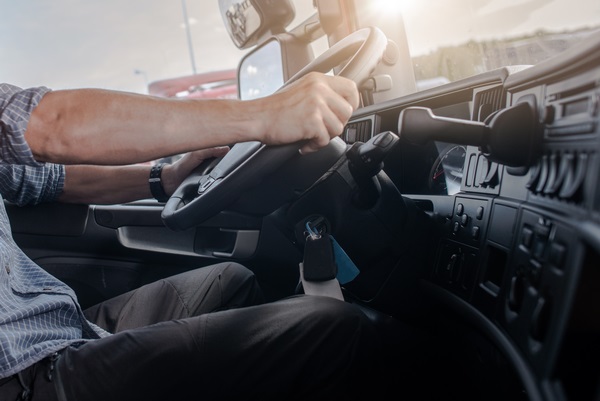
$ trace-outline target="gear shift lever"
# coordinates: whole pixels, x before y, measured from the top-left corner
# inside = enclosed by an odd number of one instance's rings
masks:
[[[380,189],[377,181],[374,177],[383,169],[383,160],[396,144],[400,138],[391,131],[387,131],[377,134],[365,143],[359,142],[354,143],[347,153],[347,157],[349,161],[349,170],[357,184],[358,190],[354,196],[353,201],[357,207],[364,208],[371,208],[379,198]]]

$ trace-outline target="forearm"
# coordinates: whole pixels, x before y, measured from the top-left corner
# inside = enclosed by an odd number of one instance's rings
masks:
[[[275,145],[304,141],[301,151],[314,151],[328,144],[332,137],[341,134],[345,124],[358,104],[358,93],[353,82],[342,78],[313,73],[271,96],[248,101],[218,99],[206,100],[185,100],[160,98],[135,94],[91,89],[58,91],[47,93],[32,113],[25,134],[25,138],[36,160],[65,164],[121,165],[142,162],[201,149],[247,141],[259,141],[269,145]]]
[[[57,201],[72,203],[95,204],[112,204],[129,202],[141,199],[152,198],[148,180],[150,173],[151,166],[147,165],[112,166],[74,165],[66,165],[65,170],[65,179],[62,193]],[[163,168],[161,176],[161,184],[166,194],[170,196],[187,176],[205,160],[224,156],[229,149],[225,147],[215,147],[185,154],[173,164],[168,164]]]
[[[255,139],[256,124],[251,107],[236,100],[222,100],[207,101],[166,99],[126,93],[118,93],[99,90],[73,90],[47,93],[32,114],[25,135],[35,157],[38,161],[51,161],[64,164],[85,164],[108,165],[129,164],[147,161],[174,154],[184,153],[194,150]]]
[[[152,197],[149,188],[148,179],[151,166],[147,165],[115,166],[68,165],[66,169],[64,188],[57,200],[61,202],[89,204],[110,204],[125,203],[141,199]]]

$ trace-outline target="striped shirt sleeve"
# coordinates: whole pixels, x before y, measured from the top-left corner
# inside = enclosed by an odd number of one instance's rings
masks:
[[[65,168],[63,165],[47,163],[39,167],[11,164],[0,164],[0,193],[4,199],[20,206],[54,201],[62,192],[64,186]]]
[[[30,116],[41,99],[50,90],[46,87],[22,89],[12,85],[0,83],[0,193],[5,199],[18,205],[35,204],[42,202],[54,201],[61,193],[64,185],[65,167],[61,165],[48,163],[40,163],[35,160],[24,136]]]
[[[0,160],[5,163],[11,163],[38,166],[43,165],[34,159],[33,155],[26,141],[24,136],[29,120],[31,114],[42,98],[50,89],[43,87],[26,89],[22,89],[9,84],[0,83]]]

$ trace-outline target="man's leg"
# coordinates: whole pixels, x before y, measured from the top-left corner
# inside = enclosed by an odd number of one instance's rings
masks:
[[[156,281],[87,309],[84,314],[91,321],[110,332],[115,333],[123,330],[145,326],[163,321],[181,319],[215,311],[263,303],[262,293],[251,271],[236,263],[230,262],[205,267]]]
[[[55,383],[52,381],[54,372],[53,357],[49,357],[42,360],[14,375],[8,378],[0,379],[0,400],[5,401],[64,401],[58,400],[55,388]]]
[[[359,393],[363,387],[373,391],[377,387],[371,380],[376,374],[375,357],[380,354],[377,348],[380,344],[371,324],[362,312],[350,304],[326,297],[299,296],[272,303],[205,314],[197,317],[161,323],[152,326],[123,331],[109,337],[66,349],[57,363],[57,372],[64,387],[69,401],[122,400],[224,400],[363,399],[367,394]]]

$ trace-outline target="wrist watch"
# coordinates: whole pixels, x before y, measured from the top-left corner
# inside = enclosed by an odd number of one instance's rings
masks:
[[[162,170],[168,163],[159,163],[154,165],[153,165],[150,171],[149,182],[150,190],[155,199],[156,199],[160,202],[166,202],[169,198],[169,197],[164,190],[161,179]]]

